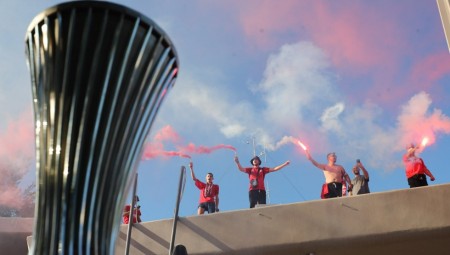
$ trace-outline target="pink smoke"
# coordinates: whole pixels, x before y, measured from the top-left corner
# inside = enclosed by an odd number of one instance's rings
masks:
[[[31,171],[35,155],[35,144],[33,128],[33,120],[31,111],[27,111],[18,116],[18,119],[10,121],[9,120],[5,130],[0,132],[0,161],[0,174],[1,178],[0,183],[0,205],[7,206],[13,208],[20,209],[24,204],[21,194],[23,193],[19,186],[24,177]]]
[[[180,140],[180,138],[176,131],[170,126],[168,125],[164,127],[156,133],[153,140],[157,142],[159,142],[170,141],[174,143],[178,143]]]
[[[209,154],[217,150],[222,149],[228,149],[233,151],[236,152],[236,148],[230,145],[221,144],[210,147],[204,146],[203,145],[197,146],[195,144],[191,143],[185,147],[183,147],[182,146],[181,151],[185,151],[194,154]]]
[[[179,145],[180,137],[174,129],[170,126],[165,126],[160,130],[156,133],[152,141],[145,144],[142,160],[147,160],[159,157],[180,157],[192,159],[189,154],[208,154],[220,149],[228,149],[236,152],[236,148],[230,145],[221,144],[210,147],[204,146],[203,145],[197,146],[191,142],[187,146],[183,146]],[[166,150],[164,145],[168,142],[173,143],[177,149],[176,151],[172,150]]]
[[[418,146],[424,138],[428,138],[427,146],[433,145],[436,141],[436,137],[439,133],[450,134],[450,118],[444,114],[440,109],[433,109],[433,111],[429,110],[431,103],[430,95],[424,92],[420,92],[411,98],[407,104],[402,108],[402,112],[398,118],[399,131],[401,134],[401,141],[404,146],[413,143]]]

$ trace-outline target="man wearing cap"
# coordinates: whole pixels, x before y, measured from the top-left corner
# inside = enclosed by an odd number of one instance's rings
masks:
[[[327,156],[328,164],[322,164],[317,162],[311,157],[310,152],[306,150],[307,159],[311,161],[313,165],[322,170],[325,178],[325,183],[322,187],[321,198],[325,199],[329,198],[340,197],[342,196],[342,188],[344,181],[346,182],[348,187],[348,191],[351,193],[353,186],[349,177],[345,170],[341,165],[337,165],[336,162],[337,157],[335,153],[328,153]]]
[[[288,165],[289,165],[290,161],[286,161],[286,162],[278,166],[273,168],[265,167],[260,167],[261,161],[258,156],[253,157],[250,161],[253,167],[245,167],[247,168],[242,167],[236,154],[234,159],[237,166],[240,171],[248,174],[250,183],[249,186],[249,196],[250,208],[254,208],[256,204],[266,204],[266,192],[264,183],[265,175],[271,172],[277,171]]]
[[[427,174],[432,182],[436,179],[426,166],[421,158],[416,156],[415,151],[419,148],[411,144],[407,149],[407,153],[403,155],[403,160],[405,167],[406,174],[409,186],[412,188],[423,186],[428,186],[426,176]]]

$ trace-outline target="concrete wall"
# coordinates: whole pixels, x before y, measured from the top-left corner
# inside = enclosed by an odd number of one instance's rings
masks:
[[[33,225],[33,218],[6,218],[0,217],[0,254],[17,255],[25,255],[28,253],[28,249],[26,237],[32,235]]]
[[[450,254],[450,203],[446,201],[450,194],[450,185],[438,185],[428,187],[370,194],[358,196],[297,203],[285,205],[273,205],[259,208],[180,218],[175,242],[185,245],[189,254],[287,254],[314,254],[318,255],[355,254]],[[167,254],[171,239],[172,219],[138,224],[133,228],[130,254]],[[124,254],[127,226],[122,226],[117,243],[116,254]]]
[[[399,255],[450,254],[450,190],[450,184],[408,189],[350,197],[303,202],[284,205],[270,205],[258,208],[223,212],[207,215],[184,217],[179,219],[175,243],[185,245],[190,255],[195,254],[209,255],[218,254],[256,254],[303,255],[307,254],[324,255],[363,255],[394,254]],[[132,237],[129,254],[167,255],[170,244],[173,220],[168,219],[135,224],[132,230]],[[0,254],[22,255],[27,253],[26,237],[32,234],[33,219],[19,218],[0,218]],[[124,254],[127,225],[122,225],[117,239],[116,254]]]

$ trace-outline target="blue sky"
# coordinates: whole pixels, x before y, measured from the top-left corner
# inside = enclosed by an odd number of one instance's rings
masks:
[[[450,175],[446,162],[450,141],[450,58],[436,2],[427,0],[333,1],[291,0],[169,1],[136,0],[132,1],[113,1],[137,10],[157,23],[169,35],[179,55],[180,67],[177,82],[164,101],[146,142],[144,156],[138,167],[139,179],[137,188],[144,222],[173,217],[181,165],[188,166],[189,158],[161,156],[165,150],[188,154],[193,161],[197,177],[202,181],[208,171],[215,174],[215,183],[220,185],[220,208],[222,212],[248,208],[248,177],[237,169],[233,160],[235,151],[219,146],[228,145],[235,147],[244,167],[255,152],[264,160],[263,165],[273,167],[290,160],[291,164],[280,171],[266,175],[270,204],[284,204],[320,199],[320,188],[324,180],[323,173],[306,160],[303,150],[291,140],[299,139],[307,145],[316,161],[325,163],[327,152],[337,152],[338,162],[349,172],[358,157],[369,171],[371,192],[380,192],[408,188],[401,158],[406,145],[412,142],[419,143],[425,135],[431,140],[420,155],[437,179],[431,185],[449,183]],[[26,182],[34,179],[34,146],[30,75],[26,67],[24,39],[28,25],[37,14],[60,1],[9,1],[0,2],[1,33],[0,38],[0,156],[4,166],[14,165]],[[199,192],[188,174],[180,208],[181,217],[196,214]],[[14,190],[0,194],[0,203],[10,203]],[[0,174],[9,174],[3,166]]]

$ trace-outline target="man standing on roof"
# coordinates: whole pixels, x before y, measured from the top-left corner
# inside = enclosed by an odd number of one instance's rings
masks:
[[[403,157],[403,161],[406,169],[406,174],[409,186],[412,188],[423,186],[428,186],[426,176],[427,174],[432,182],[436,179],[426,166],[421,158],[416,156],[415,151],[419,148],[411,144],[407,149],[407,153]]]
[[[139,198],[136,194],[134,202],[134,207],[132,211],[133,219],[132,223],[140,223],[141,221],[141,212],[140,207],[137,202],[139,202]],[[130,220],[130,211],[132,207],[132,205],[128,204],[130,205],[126,205],[123,210],[123,223],[125,224],[129,224]]]
[[[311,157],[310,152],[306,150],[307,159],[311,161],[313,165],[322,170],[325,178],[325,182],[322,186],[321,198],[327,198],[342,197],[342,191],[343,181],[347,182],[348,186],[348,191],[351,192],[353,187],[350,179],[344,168],[340,165],[337,165],[336,162],[337,157],[335,153],[328,153],[327,156],[328,164],[322,164],[317,162]]]
[[[202,182],[196,178],[193,168],[193,163],[192,160],[189,164],[192,179],[195,183],[196,187],[200,190],[200,196],[198,208],[198,215],[204,214],[206,210],[209,214],[214,213],[219,211],[219,186],[213,183],[214,178],[212,173],[207,173],[206,178],[206,183]]]
[[[286,161],[286,162],[278,166],[273,168],[265,167],[260,167],[261,161],[258,156],[253,157],[250,161],[253,167],[245,167],[247,168],[242,167],[236,154],[234,159],[237,166],[240,171],[248,174],[250,182],[249,189],[249,196],[250,208],[254,208],[256,204],[266,204],[266,192],[264,183],[265,175],[271,172],[277,171],[288,165],[289,165],[290,161]]]
[[[350,195],[357,195],[370,193],[369,186],[368,187],[369,178],[369,174],[359,159],[358,159],[356,164],[352,169],[355,176],[352,180],[351,183],[353,186],[352,192],[350,192]],[[360,175],[360,170],[362,170],[363,174],[364,175]]]

